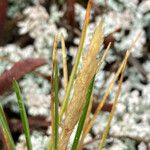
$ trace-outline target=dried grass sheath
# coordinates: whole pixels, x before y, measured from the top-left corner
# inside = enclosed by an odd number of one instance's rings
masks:
[[[83,63],[83,67],[77,77],[75,83],[74,87],[74,91],[72,99],[69,104],[68,107],[61,134],[59,144],[59,150],[65,150],[68,144],[69,139],[72,132],[76,124],[79,119],[83,107],[86,94],[88,86],[89,86],[90,82],[95,74],[98,68],[98,63],[96,59],[97,56],[99,52],[101,46],[103,42],[103,24],[101,21],[100,23],[96,28],[90,45],[87,53],[84,59]]]

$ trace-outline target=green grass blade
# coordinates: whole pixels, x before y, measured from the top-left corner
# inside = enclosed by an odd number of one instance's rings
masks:
[[[16,80],[13,80],[13,87],[15,91],[18,102],[20,113],[21,118],[23,126],[23,129],[25,134],[27,146],[28,150],[32,150],[31,140],[30,137],[30,133],[28,121],[24,105],[22,98],[20,89],[18,84]]]
[[[55,145],[54,143],[55,150],[58,150],[58,132],[59,122],[59,118],[58,109],[59,105],[58,90],[58,68],[57,61],[54,68],[54,92],[55,102],[54,100],[55,106],[55,121],[54,122],[55,130],[54,134],[55,132]]]
[[[88,25],[90,18],[90,13],[92,5],[92,0],[89,0],[86,12],[85,20],[84,25],[82,32],[81,38],[78,50],[76,57],[75,62],[71,75],[67,88],[63,102],[60,114],[60,123],[62,118],[64,112],[65,112],[67,107],[70,94],[74,81],[77,70],[79,63],[83,48],[85,38]]]
[[[51,93],[50,91],[51,97],[50,107],[51,121],[51,129],[52,133],[50,139],[50,140],[47,146],[47,150],[51,150],[55,148],[54,147],[55,135],[54,136],[55,132],[54,134],[55,129],[54,125],[55,119],[55,114],[54,110],[55,112],[54,99],[54,75],[55,71],[54,71],[56,60],[57,51],[56,53],[57,48],[58,38],[58,34],[55,34],[53,45],[52,56],[52,70],[51,70],[52,72],[50,84],[51,84]]]
[[[81,115],[78,125],[76,133],[73,144],[71,150],[76,150],[79,142],[80,137],[84,124],[88,109],[90,101],[93,88],[95,76],[94,75],[93,79],[92,79],[87,91],[86,95],[86,99],[82,114]]]
[[[9,143],[10,143],[11,148],[12,150],[16,150],[14,141],[11,134],[9,127],[7,122],[6,117],[1,104],[0,105],[0,125],[5,135],[4,136],[10,141],[5,141],[8,142],[9,142],[8,144],[7,142],[9,148]]]
[[[54,89],[54,112],[55,110],[54,114],[55,118],[54,116],[54,146],[55,150],[58,150],[58,140],[59,140],[58,136],[59,120],[59,115],[58,111],[59,105],[58,90],[59,89],[58,86],[59,82],[58,84],[58,66],[57,62],[55,62],[54,69],[54,85],[52,86],[55,86],[51,89]],[[47,147],[47,150],[52,150],[52,141],[51,139]]]

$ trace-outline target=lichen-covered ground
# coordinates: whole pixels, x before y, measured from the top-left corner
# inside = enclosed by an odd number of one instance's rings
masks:
[[[5,75],[6,70],[11,70],[17,62],[20,62],[23,73],[20,73],[17,69],[17,76],[22,92],[27,111],[32,133],[32,138],[33,150],[44,150],[51,134],[51,130],[48,127],[50,119],[50,89],[51,61],[53,41],[56,33],[64,35],[66,43],[68,68],[70,74],[78,47],[85,16],[87,2],[79,0],[56,1],[48,0],[23,0],[19,1],[13,0],[8,0],[7,9],[7,16],[3,15],[0,19],[5,20],[5,25],[1,24],[0,39],[0,101],[3,105],[10,124],[13,135],[17,144],[17,149],[21,150],[25,149],[24,137],[21,130],[15,94],[12,90],[9,80],[9,76]],[[93,113],[97,106],[117,69],[126,51],[129,47],[136,36],[140,31],[141,35],[133,50],[128,62],[128,66],[124,78],[121,95],[119,99],[108,137],[103,150],[150,150],[150,0],[133,0],[129,1],[125,0],[112,0],[108,1],[100,0],[93,0],[93,5],[90,22],[88,29],[84,46],[85,53],[88,46],[93,32],[100,19],[104,19],[105,28],[104,30],[105,38],[103,48],[107,46],[109,42],[113,42],[108,56],[102,66],[101,72],[97,74],[94,90],[94,101],[92,111]],[[92,150],[96,149],[99,142],[99,138],[105,127],[112,103],[117,89],[117,84],[111,93],[107,102],[106,109],[100,114],[85,141],[84,148],[88,150]],[[62,78],[62,59],[60,45],[58,45],[59,74]],[[61,100],[64,95],[63,84],[63,79],[60,78],[60,87],[59,96]],[[0,137],[1,146],[5,147],[3,142],[2,133]],[[28,57],[32,59],[32,63],[27,61]],[[0,9],[0,15],[1,14],[2,9]],[[46,63],[42,61],[46,59]],[[4,4],[5,0],[1,2]]]

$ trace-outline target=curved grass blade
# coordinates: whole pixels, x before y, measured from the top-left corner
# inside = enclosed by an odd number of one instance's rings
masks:
[[[1,103],[0,105],[0,125],[4,134],[4,136],[8,149],[10,150],[13,149],[11,150],[16,150],[14,141],[11,134],[7,121],[5,116]]]
[[[87,91],[85,104],[83,110],[83,111],[80,118],[77,129],[73,144],[71,150],[76,150],[79,142],[80,137],[84,124],[88,109],[92,93],[94,82],[95,76],[94,76],[89,86]]]
[[[20,89],[18,84],[16,80],[13,80],[13,87],[15,91],[18,102],[19,110],[20,110],[20,114],[22,122],[23,128],[25,134],[27,146],[28,150],[32,150],[32,148],[30,136],[29,126],[26,113],[24,105],[22,98]]]
[[[86,12],[85,20],[84,25],[82,32],[81,38],[78,50],[76,57],[75,62],[71,75],[67,88],[63,102],[60,114],[59,121],[60,123],[62,118],[62,117],[67,108],[68,103],[70,94],[74,81],[77,70],[79,63],[83,48],[85,38],[88,25],[90,18],[90,13],[92,5],[92,0],[89,0]]]

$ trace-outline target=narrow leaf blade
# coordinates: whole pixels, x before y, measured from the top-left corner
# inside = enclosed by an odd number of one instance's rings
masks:
[[[55,73],[54,76],[54,91],[55,99],[54,104],[55,102],[55,120],[54,124],[55,128],[55,150],[58,150],[58,135],[59,121],[59,116],[58,111],[59,105],[58,90],[58,68],[57,61],[54,68]]]
[[[6,117],[3,110],[1,103],[0,105],[0,125],[4,134],[4,138],[5,138],[8,149],[11,147],[12,149],[13,150],[17,149],[15,148],[15,144],[10,131],[6,118]]]
[[[95,76],[94,76],[89,86],[87,91],[85,104],[83,110],[83,111],[80,118],[76,133],[72,147],[72,149],[70,150],[76,150],[79,142],[80,137],[84,124],[88,109],[90,101],[93,88]]]
[[[18,84],[16,80],[13,80],[13,87],[15,91],[18,102],[19,110],[20,110],[20,114],[22,122],[23,128],[25,134],[27,146],[28,150],[32,150],[31,140],[30,137],[30,133],[28,121],[24,105],[22,98],[20,89]]]

